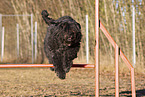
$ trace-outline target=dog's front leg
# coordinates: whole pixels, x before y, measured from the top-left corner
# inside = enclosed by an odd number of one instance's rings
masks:
[[[62,57],[61,53],[57,52],[55,52],[55,55],[53,57],[53,61],[54,69],[57,75],[60,79],[65,79],[66,75],[65,71],[63,70],[62,61]]]

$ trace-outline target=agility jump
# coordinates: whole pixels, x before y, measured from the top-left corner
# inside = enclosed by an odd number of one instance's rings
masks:
[[[118,58],[119,54],[120,56],[124,62],[125,62],[129,69],[131,73],[131,83],[132,93],[132,97],[136,97],[135,86],[134,72],[134,68],[123,53],[116,43],[113,39],[109,33],[103,25],[99,19],[99,0],[95,0],[95,35],[96,41],[95,56],[95,60],[96,58],[95,62],[96,68],[95,67],[96,75],[96,97],[99,97],[99,26],[100,28],[107,38],[112,45],[115,49],[115,96],[118,97],[119,97],[119,73]]]
[[[126,64],[129,69],[131,73],[131,83],[132,93],[132,97],[136,97],[135,86],[134,72],[134,68],[130,63],[126,57],[118,46],[109,33],[106,29],[101,22],[100,20],[99,22],[99,0],[95,0],[95,35],[96,33],[95,38],[96,42],[95,51],[95,65],[91,64],[73,64],[72,67],[90,68],[95,68],[95,81],[96,79],[95,83],[96,85],[95,89],[95,93],[96,97],[99,97],[99,26],[100,28],[107,38],[112,45],[115,49],[115,96],[118,97],[119,97],[119,70],[118,61],[119,55]],[[0,68],[40,68],[53,67],[53,64],[2,64],[1,63]]]

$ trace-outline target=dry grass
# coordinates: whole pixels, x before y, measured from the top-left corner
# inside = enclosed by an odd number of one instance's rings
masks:
[[[20,68],[22,69],[0,69],[0,97],[13,96],[11,97],[19,96],[23,96],[42,97],[48,97],[65,96],[69,97],[70,96],[74,97],[75,96],[85,96],[89,97],[92,96],[94,97],[95,95],[95,74],[94,69],[86,69],[72,68],[70,72],[67,74],[67,78],[65,80],[61,80],[56,77],[55,73],[49,70],[49,68],[30,68],[24,69]],[[114,74],[111,72],[99,72],[101,73],[100,78],[100,95],[102,95],[102,97],[104,97],[108,95],[114,96],[115,91],[114,80]],[[129,73],[125,74],[127,75],[120,75],[120,93],[123,91],[130,91],[131,89]],[[140,76],[136,74],[136,88],[137,90],[141,90],[145,88],[145,85],[144,80],[145,76],[143,75]],[[125,94],[121,94],[119,95],[123,95]]]
[[[1,69],[0,72],[3,75],[0,75],[0,84],[1,82],[0,89],[0,95],[1,97],[4,96],[45,96],[43,95],[50,96],[58,96],[75,95],[81,95],[94,96],[94,86],[95,88],[94,79],[94,70],[92,69],[72,69],[70,73],[67,74],[67,78],[65,80],[61,80],[57,78],[54,72],[51,72],[48,68],[42,69],[43,68],[39,69]]]
[[[22,69],[0,69],[0,97],[11,96],[22,96],[43,97],[48,97],[65,96],[69,97],[70,96],[74,97],[75,96],[85,96],[89,97],[91,96],[95,97],[95,70],[93,69],[76,68],[72,68],[70,72],[67,74],[67,78],[65,80],[61,80],[57,78],[55,73],[49,70],[49,68],[29,68],[25,69],[21,68]],[[110,96],[114,96],[115,94],[115,80],[114,76],[115,72],[114,62],[110,63],[110,58],[107,56],[100,56],[100,95],[101,97]],[[120,96],[130,96],[131,94],[130,92],[128,93],[127,91],[131,91],[130,74],[130,72],[126,65],[120,60],[120,70],[119,68],[120,74],[120,79],[119,77],[120,83]],[[145,79],[145,77],[143,73],[143,68],[135,68],[136,91],[137,90],[144,91],[145,87],[144,77]],[[74,60],[74,63],[86,63],[85,57],[80,59],[78,58]],[[92,64],[94,63],[93,58],[91,58],[89,63]],[[48,63],[46,58],[45,63]],[[144,96],[145,94],[141,94],[139,91],[140,94]]]

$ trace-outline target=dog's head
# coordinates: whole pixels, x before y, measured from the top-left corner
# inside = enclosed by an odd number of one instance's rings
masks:
[[[74,46],[80,43],[82,35],[81,32],[81,27],[79,23],[75,22],[66,22],[61,25],[63,31],[63,35],[64,39],[63,37],[63,42],[65,45],[71,47],[69,46]]]

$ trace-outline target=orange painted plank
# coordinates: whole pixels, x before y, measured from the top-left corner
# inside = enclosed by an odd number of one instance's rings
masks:
[[[100,28],[103,32],[109,41],[113,46],[115,48],[116,43],[113,39],[109,33],[106,29],[101,22],[100,20]]]
[[[0,64],[0,68],[40,68],[53,67],[53,64]],[[77,67],[84,68],[92,68],[96,67],[92,64],[73,64],[72,68],[73,67]]]
[[[113,39],[109,33],[100,21],[100,28],[103,32],[109,41],[113,46],[115,48],[116,43]],[[123,61],[125,62],[129,69],[131,69],[133,67],[126,57],[120,49],[120,55]]]
[[[124,62],[125,62],[129,69],[133,68],[133,67],[129,61],[120,49],[120,56]]]

